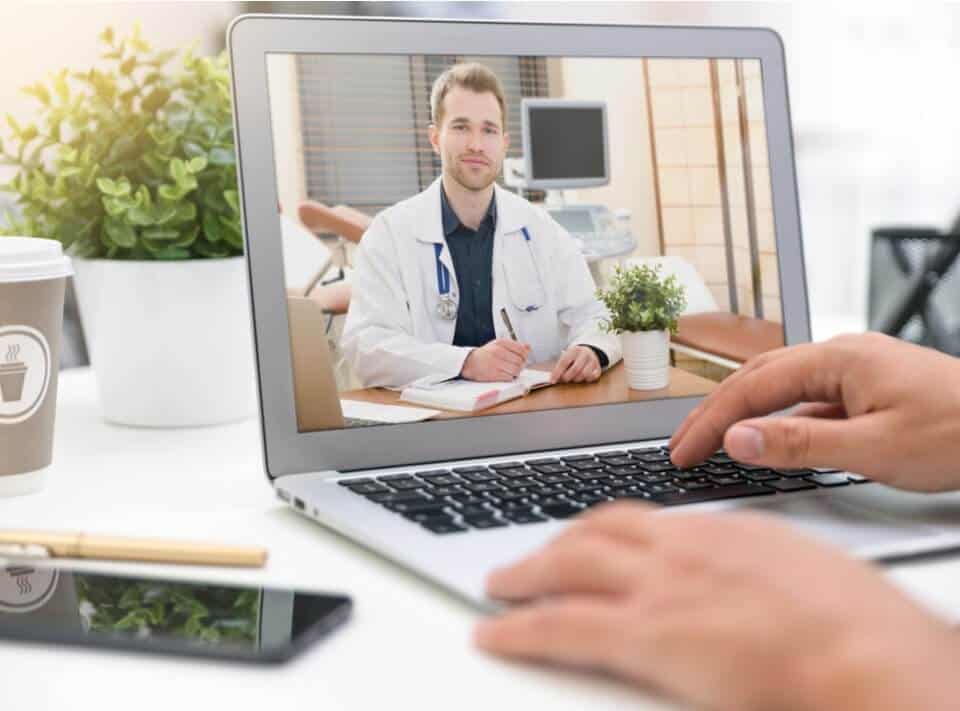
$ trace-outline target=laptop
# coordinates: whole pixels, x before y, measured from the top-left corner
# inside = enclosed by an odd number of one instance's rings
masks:
[[[741,465],[719,451],[696,470],[676,471],[665,444],[684,418],[724,375],[714,372],[731,359],[701,343],[702,360],[677,354],[668,389],[631,391],[618,363],[593,384],[555,386],[477,413],[445,412],[424,422],[349,428],[335,404],[316,422],[304,416],[304,402],[336,402],[323,358],[298,358],[291,344],[291,322],[304,314],[288,309],[277,205],[309,198],[377,213],[429,188],[440,169],[426,140],[431,82],[450,64],[477,61],[499,75],[506,95],[506,130],[515,136],[508,159],[526,165],[525,186],[512,189],[530,202],[591,206],[598,219],[583,229],[597,245],[614,229],[619,253],[625,234],[634,240],[633,257],[681,256],[693,264],[719,305],[719,313],[694,314],[718,327],[749,321],[781,333],[780,344],[805,343],[810,333],[783,49],[778,35],[765,29],[617,26],[249,15],[236,19],[229,29],[242,212],[248,260],[266,474],[278,497],[301,514],[412,570],[478,606],[490,607],[483,584],[489,572],[542,546],[584,511],[611,499],[641,500],[663,505],[664,515],[685,509],[755,510],[777,515],[864,558],[885,560],[960,546],[960,504],[956,497],[898,493],[847,471],[779,471]],[[543,166],[534,165],[516,134],[541,124],[563,136],[563,114],[523,123],[519,104],[530,95],[570,102],[603,102],[605,119],[599,139],[584,122],[578,147],[596,145],[603,155],[569,161],[590,151],[550,150],[549,181],[537,189]],[[392,389],[358,384],[368,398],[401,405]],[[591,254],[591,273],[602,278],[602,255]],[[542,134],[526,142],[544,146]]]

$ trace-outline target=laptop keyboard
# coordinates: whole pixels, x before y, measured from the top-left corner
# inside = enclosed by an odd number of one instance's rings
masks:
[[[668,506],[755,496],[767,496],[868,482],[863,476],[828,469],[775,469],[738,463],[720,450],[698,467],[679,470],[671,463],[667,446],[533,459],[341,480],[337,483],[436,534],[450,534],[471,530],[533,524],[553,519],[566,519],[603,502],[622,499],[643,501]]]

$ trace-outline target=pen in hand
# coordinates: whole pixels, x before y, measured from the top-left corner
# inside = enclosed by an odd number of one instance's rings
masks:
[[[515,341],[519,340],[513,327],[511,321],[507,312],[505,308],[500,308],[500,314],[502,319],[507,329],[511,339]]]

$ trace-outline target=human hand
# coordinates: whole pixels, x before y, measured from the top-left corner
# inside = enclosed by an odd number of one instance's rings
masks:
[[[838,337],[826,342],[777,349],[750,360],[691,412],[670,441],[673,462],[680,467],[694,466],[722,444],[731,457],[744,462],[779,467],[833,466],[863,474],[904,490],[939,491],[960,487],[960,359],[876,333]],[[807,403],[786,417],[756,418],[802,402]]]
[[[462,377],[470,380],[481,381],[508,381],[514,379],[524,368],[530,353],[530,346],[510,339],[497,339],[471,351],[464,362],[461,372]]]
[[[580,518],[548,546],[518,564],[490,575],[487,591],[494,598],[532,601],[479,624],[475,640],[481,648],[504,656],[607,671],[640,686],[710,709],[772,710],[841,709],[846,711],[956,708],[960,690],[955,671],[960,659],[960,643],[948,625],[922,610],[868,565],[805,537],[787,525],[759,515],[694,513],[654,515],[646,505],[621,503],[604,506]]]
[[[551,373],[550,378],[551,383],[586,383],[595,381],[601,376],[602,370],[598,356],[591,348],[581,345],[574,345],[567,348],[561,355]]]

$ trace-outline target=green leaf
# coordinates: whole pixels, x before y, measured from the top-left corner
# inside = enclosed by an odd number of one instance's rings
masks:
[[[179,230],[172,228],[166,228],[152,227],[143,230],[143,236],[148,239],[159,241],[170,241],[178,239],[181,236]]]
[[[220,242],[223,238],[223,228],[214,212],[208,210],[203,212],[202,224],[203,232],[207,240],[212,243]]]
[[[137,64],[137,58],[134,56],[130,56],[120,64],[119,69],[120,73],[125,76],[129,76],[133,71]]]
[[[136,243],[137,239],[137,233],[133,226],[120,220],[112,219],[107,219],[104,223],[104,227],[110,238],[117,246],[127,248],[133,247]]]
[[[170,91],[161,87],[153,89],[142,101],[141,105],[144,110],[148,112],[155,112],[159,109],[166,103],[170,96]]]
[[[181,236],[174,244],[175,246],[182,247],[189,247],[195,242],[200,232],[200,228],[199,225],[195,225],[182,232]]]
[[[182,199],[186,195],[188,191],[178,185],[173,185],[165,184],[158,187],[157,192],[159,197],[164,200],[170,202],[176,202]]]
[[[70,92],[67,80],[68,70],[63,69],[54,76],[53,82],[54,88],[61,103],[64,105],[68,104],[70,100]]]
[[[103,42],[112,45],[114,41],[114,31],[112,27],[108,26],[102,31],[98,37]]]
[[[206,156],[197,156],[190,159],[187,165],[188,170],[192,173],[196,174],[202,171],[207,167],[208,161]]]
[[[51,96],[47,88],[41,83],[37,82],[36,84],[24,87],[21,91],[26,94],[34,97],[45,106],[49,106],[51,102]]]
[[[239,215],[240,211],[238,191],[232,189],[223,191],[223,196],[226,202],[234,213],[235,214]]]
[[[236,161],[234,150],[221,147],[213,147],[209,153],[209,162],[213,165],[223,166],[234,165]]]
[[[139,226],[150,226],[154,224],[154,219],[149,209],[143,206],[134,206],[127,211],[127,219],[131,224]]]
[[[182,159],[178,158],[175,158],[170,161],[169,169],[170,177],[179,185],[186,182],[188,175],[186,165]]]

